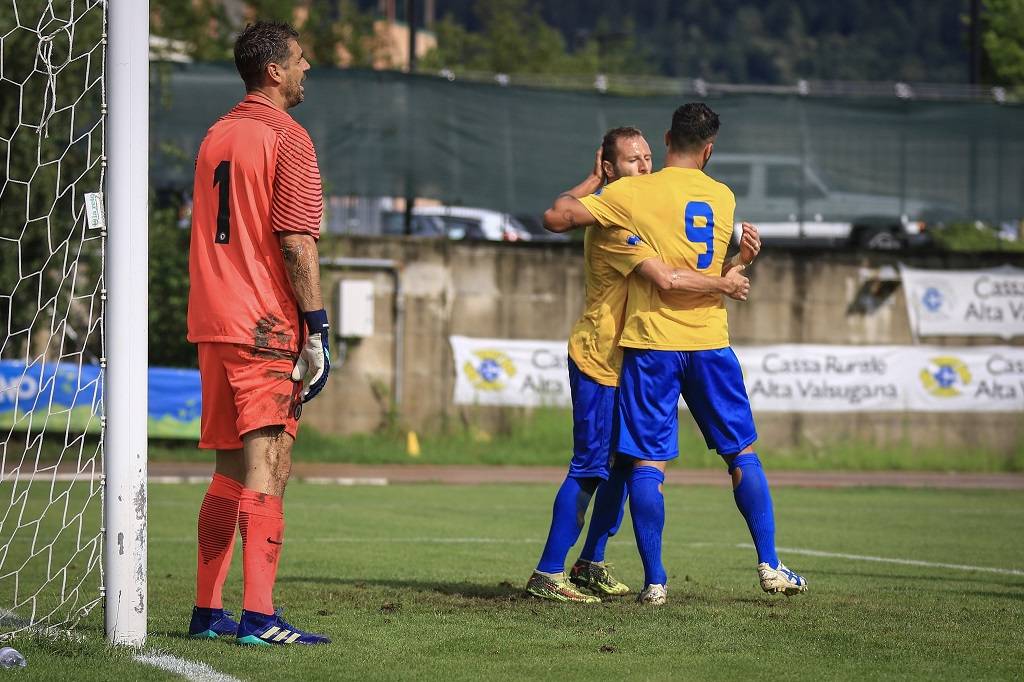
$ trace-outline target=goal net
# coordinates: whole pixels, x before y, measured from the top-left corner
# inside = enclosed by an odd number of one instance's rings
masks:
[[[102,589],[102,539],[105,345],[104,340],[104,228],[101,194],[104,178],[105,110],[106,2],[102,0],[0,0],[0,327],[0,638],[7,639],[28,628],[66,630],[85,618],[97,618]]]

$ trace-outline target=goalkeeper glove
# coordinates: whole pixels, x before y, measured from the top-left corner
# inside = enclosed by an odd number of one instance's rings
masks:
[[[311,400],[323,389],[327,382],[330,369],[329,326],[326,311],[322,309],[303,314],[307,328],[307,338],[292,373],[292,379],[303,383],[302,397],[304,402]]]

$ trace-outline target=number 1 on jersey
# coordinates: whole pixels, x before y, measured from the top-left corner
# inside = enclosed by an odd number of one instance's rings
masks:
[[[219,193],[217,219],[217,229],[215,237],[215,244],[228,244],[230,237],[230,162],[226,160],[219,163],[215,170],[213,183],[215,187],[219,185]]]
[[[696,266],[698,270],[707,269],[712,264],[714,257],[714,220],[713,209],[708,203],[700,201],[691,201],[686,204],[684,213],[686,238],[694,244],[705,243],[707,248],[706,252],[698,255]],[[698,216],[706,219],[706,225],[702,227],[695,226],[695,220]]]

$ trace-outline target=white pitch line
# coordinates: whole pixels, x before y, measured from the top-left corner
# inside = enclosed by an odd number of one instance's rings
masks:
[[[935,562],[907,559],[883,557],[831,552],[807,549],[777,547],[779,552],[802,555],[829,558],[837,558],[849,560],[935,568],[939,568],[975,572],[984,572],[1005,575],[1024,576],[1024,570]],[[755,547],[751,544],[742,543],[735,546],[739,548],[750,549]]]
[[[205,663],[189,661],[166,653],[155,651],[151,653],[140,653],[133,657],[135,661],[178,675],[194,682],[240,682],[238,678],[219,672]]]

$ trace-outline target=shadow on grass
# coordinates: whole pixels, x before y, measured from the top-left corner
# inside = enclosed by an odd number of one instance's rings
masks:
[[[978,573],[967,574],[957,577],[952,577],[947,574],[934,574],[930,575],[916,574],[885,574],[845,571],[817,571],[815,575],[832,577],[870,579],[891,582],[914,582],[921,581],[934,584],[933,591],[943,592],[954,591],[966,594],[984,594],[979,590],[963,590],[958,587],[954,590],[942,589],[939,585],[946,585],[970,583],[980,583],[986,586],[998,586],[1013,589],[1019,589],[1024,586],[1024,579],[1015,580],[998,574]],[[1011,596],[1024,599],[1024,594]]]
[[[364,590],[375,589],[412,591],[425,595],[437,595],[458,600],[489,602],[495,604],[525,604],[566,606],[531,596],[525,590],[525,583],[520,585],[507,581],[491,584],[394,579],[363,579],[328,577],[308,577],[291,576],[278,578],[278,584],[286,584],[329,587],[349,587],[356,594]],[[673,606],[692,605],[741,604],[771,610],[785,605],[785,601],[780,597],[776,599],[759,593],[737,596],[719,593],[709,594],[679,590],[672,597]],[[602,597],[606,604],[629,604],[635,606],[636,593],[631,593],[622,597]],[[388,613],[387,602],[381,612]]]
[[[277,579],[277,584],[293,584],[346,586],[357,589],[374,588],[399,589],[471,599],[506,602],[527,598],[525,588],[506,581],[496,584],[485,584],[466,582],[450,582],[392,579],[364,579],[312,576],[282,576]]]

